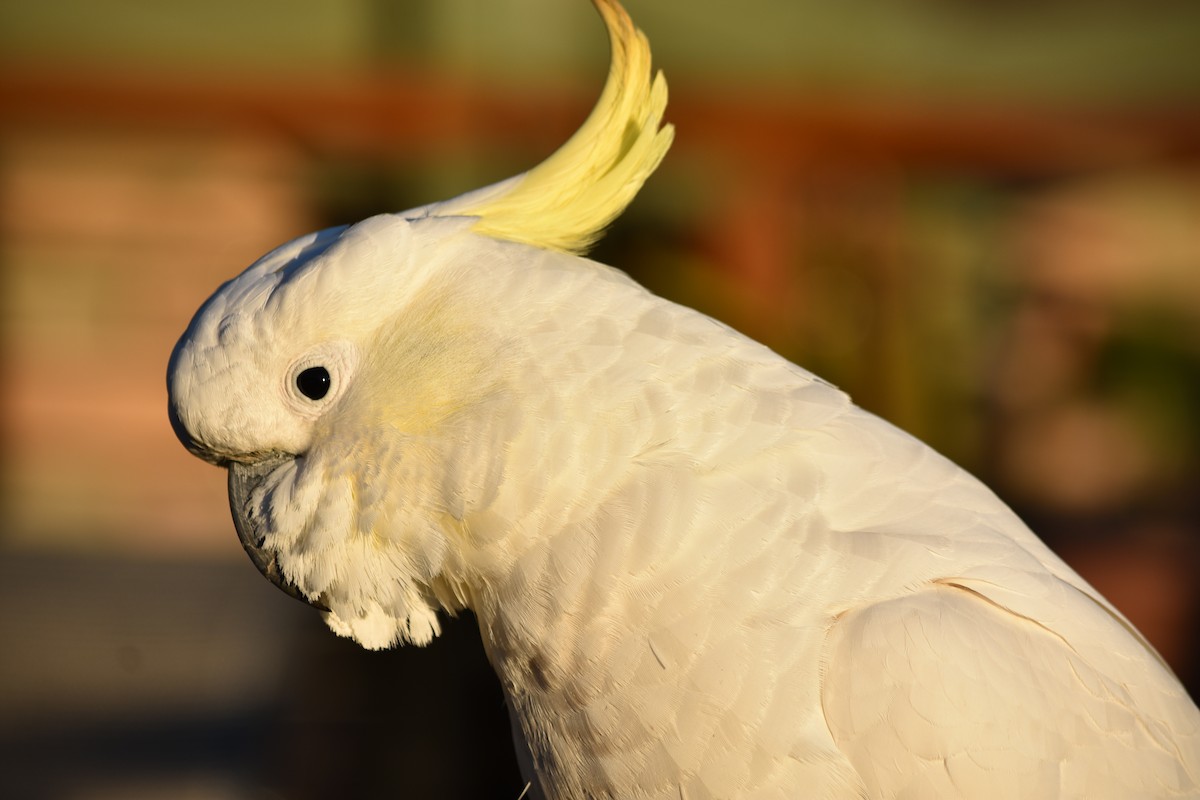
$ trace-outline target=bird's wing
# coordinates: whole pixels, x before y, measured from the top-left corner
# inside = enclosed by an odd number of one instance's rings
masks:
[[[1124,629],[1125,623],[1075,587],[1045,575],[1050,592],[1068,605],[1058,613],[1089,619],[1065,633],[1013,608],[1005,594],[984,580],[941,580],[913,593],[846,611],[829,631],[821,703],[834,740],[858,770],[872,796],[902,798],[953,797],[1193,797],[1200,793],[1200,735],[1193,706],[1157,659],[1122,651],[1144,647]],[[1098,670],[1098,657],[1108,662]]]

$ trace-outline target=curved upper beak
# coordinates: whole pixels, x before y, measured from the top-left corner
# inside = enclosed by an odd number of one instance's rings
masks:
[[[287,580],[279,566],[277,555],[264,549],[265,535],[261,530],[258,517],[251,515],[250,508],[253,491],[275,468],[295,457],[288,455],[278,455],[248,463],[230,462],[228,466],[228,490],[230,506],[236,531],[244,549],[259,572],[278,588],[290,596],[322,611],[329,611],[328,607],[319,601],[309,598],[293,583]]]

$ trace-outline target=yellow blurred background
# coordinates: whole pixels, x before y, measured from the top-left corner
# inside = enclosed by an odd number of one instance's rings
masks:
[[[263,582],[240,551],[227,514],[223,473],[192,458],[176,443],[166,418],[164,376],[169,352],[198,305],[221,283],[276,244],[315,229],[446,197],[520,171],[542,159],[580,123],[604,79],[603,29],[584,0],[217,0],[0,3],[0,635],[0,796],[45,798],[422,796],[515,798],[518,792],[501,704],[468,621],[427,650],[369,655],[323,631],[315,615]],[[1181,0],[924,1],[627,0],[670,81],[677,142],[662,169],[594,254],[665,295],[726,321],[847,389],[860,404],[905,427],[986,479],[1057,549],[1140,626],[1196,692],[1200,498],[1200,6]]]

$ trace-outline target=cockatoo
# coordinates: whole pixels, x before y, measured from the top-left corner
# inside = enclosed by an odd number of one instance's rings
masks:
[[[330,628],[370,649],[429,642],[439,632],[438,611],[472,610],[509,704],[517,750],[533,796],[552,798],[1112,798],[1200,796],[1200,712],[1156,652],[1122,615],[1055,555],[982,483],[920,442],[853,404],[841,391],[717,321],[653,295],[620,272],[579,256],[632,199],[671,145],[664,78],[651,71],[648,43],[615,0],[594,0],[610,32],[613,64],[602,97],[583,127],[552,157],[527,173],[455,199],[307,235],[273,250],[222,287],[200,308],[173,352],[168,371],[169,413],[175,432],[191,452],[227,470],[235,527],[256,566],[275,583],[322,610]]]

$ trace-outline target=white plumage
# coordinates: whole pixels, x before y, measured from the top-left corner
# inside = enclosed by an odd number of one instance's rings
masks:
[[[661,126],[666,83],[650,77],[647,44],[613,0],[595,0],[613,33],[614,69],[596,113],[557,155],[530,173],[455,200],[319,233],[282,246],[223,287],[202,307],[175,349],[168,375],[172,423],[190,450],[230,470],[231,504],[245,547],[265,575],[324,609],[331,628],[372,648],[429,641],[438,631],[437,610],[473,609],[510,704],[518,747],[536,792],[551,798],[1105,798],[1200,796],[1200,713],[1169,670],[1127,621],[1050,551],[983,485],[921,443],[853,405],[843,393],[718,322],[652,295],[620,273],[576,256],[618,214],[665,153],[672,131]]]

